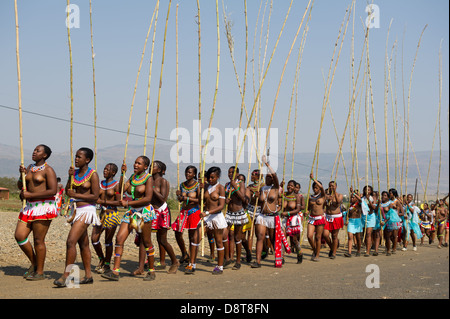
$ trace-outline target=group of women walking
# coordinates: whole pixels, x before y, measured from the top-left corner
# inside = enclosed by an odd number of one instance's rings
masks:
[[[350,189],[350,203],[348,210],[343,204],[344,196],[337,191],[337,182],[330,181],[327,188],[311,174],[312,194],[306,199],[300,192],[300,184],[292,179],[284,186],[264,156],[261,162],[268,168],[265,176],[255,169],[247,186],[245,175],[239,173],[239,169],[233,166],[228,169],[228,182],[220,184],[222,172],[219,167],[209,167],[203,180],[194,165],[185,168],[185,181],[177,187],[176,195],[180,205],[180,214],[173,223],[167,202],[170,189],[169,182],[165,179],[166,165],[160,161],[151,161],[145,156],[136,157],[131,176],[125,180],[126,163],[120,169],[112,162],[104,167],[102,180],[95,170],[89,167],[94,155],[90,148],[79,148],[74,159],[75,167],[70,167],[68,182],[64,189],[58,184],[55,172],[47,162],[52,150],[47,145],[38,145],[32,153],[33,164],[19,169],[25,176],[25,185],[20,178],[18,184],[22,198],[26,204],[20,213],[15,233],[16,241],[32,264],[24,275],[27,280],[44,280],[45,238],[52,220],[60,214],[68,215],[71,226],[66,243],[66,258],[62,276],[53,283],[58,287],[66,287],[72,266],[76,259],[78,245],[85,273],[79,284],[93,284],[91,269],[91,242],[100,263],[94,268],[104,279],[119,281],[125,240],[135,231],[135,243],[139,248],[139,266],[131,275],[144,275],[146,281],[156,280],[156,269],[164,269],[166,253],[171,261],[167,274],[175,274],[183,263],[186,275],[195,273],[199,246],[203,237],[208,238],[212,260],[217,256],[217,264],[211,272],[215,275],[222,274],[225,267],[233,263],[232,270],[241,269],[241,260],[245,260],[254,268],[260,268],[270,249],[275,253],[275,267],[282,267],[285,253],[296,253],[297,263],[303,263],[303,253],[301,247],[303,228],[306,223],[306,235],[312,250],[311,261],[318,262],[322,245],[329,245],[329,258],[334,260],[339,245],[339,231],[347,225],[348,241],[344,257],[360,256],[363,242],[365,249],[364,256],[378,255],[381,241],[384,237],[386,255],[395,254],[399,241],[405,251],[410,241],[417,250],[418,240],[427,234],[431,244],[437,231],[440,249],[448,244],[448,205],[444,199],[439,200],[432,209],[416,206],[412,196],[400,197],[396,189],[376,193],[369,184],[361,191]],[[181,252],[181,259],[177,259],[174,249],[167,239],[169,229],[174,231],[177,245]],[[155,263],[155,244],[151,237],[155,231],[161,262]],[[256,257],[252,259],[253,233],[256,237]],[[60,207],[65,193],[70,200],[66,207]],[[187,228],[189,242],[187,249],[182,235]],[[105,233],[105,249],[100,242],[100,236]],[[32,231],[34,247],[27,239]],[[91,224],[93,226],[91,235],[87,232]],[[243,248],[246,254],[245,259],[241,257]],[[123,206],[125,213],[118,212]]]

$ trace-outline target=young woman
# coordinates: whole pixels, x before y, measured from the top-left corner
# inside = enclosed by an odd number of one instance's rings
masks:
[[[335,181],[331,181],[329,184],[328,192],[325,196],[326,204],[326,222],[324,228],[323,235],[327,243],[330,248],[329,257],[331,259],[335,259],[337,250],[339,244],[338,235],[341,228],[343,227],[344,223],[343,217],[340,208],[343,201],[343,195],[336,191],[337,187],[337,183]]]
[[[427,236],[429,240],[429,244],[431,244],[432,237],[431,236],[431,222],[432,218],[431,213],[429,209],[428,203],[424,203],[422,207],[420,214],[419,212],[419,217],[421,221],[420,224],[423,235],[421,239],[421,245],[423,245],[423,243],[425,235]]]
[[[123,246],[130,233],[135,230],[139,233],[144,246],[148,260],[149,269],[147,274],[144,278],[145,281],[150,281],[156,278],[154,266],[154,258],[155,250],[151,240],[152,226],[152,222],[156,217],[155,210],[151,204],[153,193],[153,180],[147,170],[150,164],[150,160],[145,156],[140,156],[135,160],[134,167],[134,172],[124,186],[124,191],[131,195],[132,201],[121,199],[121,206],[128,209],[121,221],[121,223],[116,238],[114,261],[114,266],[112,270],[100,275],[104,278],[115,281],[119,280],[120,267],[123,251]],[[126,164],[122,164],[122,172],[125,173],[127,169]]]
[[[166,170],[166,165],[160,161],[154,161],[152,173],[153,183],[153,194],[151,204],[155,210],[157,218],[153,223],[153,229],[157,229],[157,241],[160,247],[161,258],[160,262],[164,266],[164,258],[165,254],[161,252],[167,252],[171,260],[171,265],[166,273],[175,274],[180,264],[177,259],[173,248],[167,239],[167,232],[171,227],[171,216],[169,208],[167,204],[167,199],[169,195],[170,188],[170,184],[164,177]]]
[[[438,244],[438,248],[441,248],[444,244],[443,245],[444,239],[444,234],[446,230],[448,218],[448,209],[449,208],[445,207],[444,201],[445,200],[441,199],[436,202],[436,218],[437,230]]]
[[[366,253],[364,254],[365,258],[370,256],[370,251],[372,247],[372,232],[376,225],[376,217],[375,213],[376,205],[373,198],[373,189],[371,185],[366,185],[363,189],[363,196],[361,199],[369,210],[366,214],[363,214],[362,219],[362,223],[363,231],[365,227],[365,241]]]
[[[182,258],[180,259],[180,263],[187,259],[188,264],[185,269],[185,274],[194,274],[196,267],[196,260],[200,238],[199,228],[201,223],[200,216],[200,209],[199,205],[200,191],[199,184],[197,180],[197,168],[194,166],[188,166],[185,170],[185,175],[186,181],[180,184],[176,193],[177,197],[181,204],[181,209],[180,214],[176,221],[172,224],[172,228],[175,232],[175,238],[182,252]],[[182,235],[185,228],[188,229],[189,245],[190,256],[186,251]]]
[[[312,186],[314,194],[310,195],[309,202],[309,210],[310,212],[307,229],[307,237],[313,251],[312,255],[311,260],[316,262],[319,261],[319,256],[321,245],[322,235],[326,221],[325,216],[325,206],[326,204],[325,191],[321,183],[321,182],[315,180],[311,172],[310,178],[313,182]]]
[[[391,205],[393,209],[397,214],[400,218],[400,220],[398,223],[398,232],[395,238],[399,238],[396,242],[393,247],[392,254],[395,254],[396,252],[397,243],[400,242],[401,238],[402,231],[405,219],[405,212],[403,208],[403,203],[401,199],[398,194],[397,190],[395,189],[390,189],[389,192],[390,199],[392,203]],[[405,197],[405,202],[406,200],[406,195]],[[394,232],[394,237],[395,235],[395,230]]]
[[[44,267],[46,252],[45,238],[52,220],[57,217],[57,207],[55,201],[55,196],[57,192],[57,179],[54,170],[46,162],[52,153],[50,148],[45,145],[38,145],[34,150],[32,154],[32,159],[35,163],[28,166],[28,169],[20,165],[19,170],[20,174],[25,173],[25,182],[26,190],[23,190],[23,186],[22,177],[20,177],[17,186],[21,190],[20,197],[22,200],[26,200],[26,205],[20,212],[15,231],[15,238],[19,246],[30,261],[31,265],[25,273],[23,277],[29,280],[41,280],[45,278],[44,273]],[[33,239],[34,247],[28,240],[28,236],[33,231]]]
[[[211,167],[206,173],[205,177],[207,182],[206,184],[201,183],[199,188],[204,189],[204,211],[201,213],[201,217],[204,218],[205,224],[207,228],[213,231],[214,237],[216,243],[218,259],[218,264],[213,270],[212,275],[218,275],[223,273],[224,255],[224,249],[223,234],[228,225],[222,212],[225,205],[225,187],[219,183],[221,172],[220,167]]]
[[[261,208],[260,213],[257,217],[255,222],[257,242],[256,245],[256,261],[250,266],[253,268],[260,268],[262,256],[264,241],[266,238],[266,233],[268,231],[269,239],[275,248],[275,238],[276,224],[275,217],[278,217],[278,212],[280,208],[278,205],[279,189],[280,185],[275,171],[271,168],[267,161],[265,156],[263,156],[262,161],[268,168],[268,173],[265,178],[265,185],[260,190],[258,204]],[[281,253],[276,258],[276,263],[282,260]]]
[[[386,224],[384,232],[386,249],[386,256],[389,256],[396,251],[397,244],[398,231],[401,227],[401,220],[398,214],[398,210],[402,209],[400,202],[397,200],[398,194],[395,189],[390,189],[389,193],[385,191],[382,192],[382,202],[381,204],[383,216],[385,220]],[[392,252],[391,249],[391,240],[392,242]]]
[[[250,222],[254,224],[258,215],[260,214],[261,208],[260,203],[256,200],[260,197],[258,192],[264,184],[262,177],[260,175],[260,169],[256,169],[252,171],[250,178],[251,178],[251,184],[247,185],[246,190],[246,197],[248,202],[247,207],[247,211],[249,216]],[[247,263],[252,261],[251,251],[253,235],[251,232],[251,223],[250,226],[250,231],[247,232],[247,239],[248,254],[246,257]],[[256,227],[254,225],[253,230],[254,235]]]
[[[413,251],[417,251],[417,246],[416,244],[417,240],[422,238],[422,234],[419,223],[419,216],[420,210],[414,203],[412,194],[408,194],[406,198],[405,215],[407,215],[407,220],[409,231],[409,235],[412,241],[413,245]],[[404,250],[408,249],[405,245]]]
[[[302,223],[301,210],[305,208],[302,206],[301,199],[295,191],[295,187],[296,183],[294,180],[290,180],[287,185],[287,191],[283,195],[282,201],[283,205],[283,212],[281,213],[281,217],[286,218],[286,235],[290,237],[291,245],[296,250],[297,254],[297,262],[298,264],[302,263],[303,258],[303,254],[301,250],[300,243],[300,235],[302,230]]]
[[[374,214],[376,221],[374,229],[373,227],[372,237],[374,244],[374,249],[373,256],[378,256],[378,251],[380,244],[381,238],[385,223],[381,212],[381,201],[379,196],[379,192],[374,191],[373,194],[373,201],[375,205],[376,205]]]
[[[357,193],[350,189],[351,193],[351,199],[350,197],[351,204],[348,211],[348,219],[346,223],[347,227],[348,237],[348,252],[344,253],[344,257],[351,257],[352,255],[353,242],[355,239],[357,248],[356,256],[358,257],[360,256],[361,242],[362,223],[361,218],[362,213],[361,204],[361,200],[357,194]]]
[[[93,150],[86,148],[80,148],[76,153],[74,162],[78,169],[76,170],[71,166],[69,170],[69,178],[66,187],[66,195],[73,199],[71,228],[69,232],[66,244],[66,255],[65,270],[62,277],[54,281],[54,285],[61,287],[66,287],[66,280],[68,277],[71,269],[71,265],[75,263],[77,251],[76,246],[78,243],[83,264],[85,271],[85,277],[78,283],[83,284],[90,284],[94,282],[91,273],[91,253],[89,245],[89,236],[87,230],[90,224],[96,225],[100,225],[100,221],[97,215],[96,208],[96,203],[99,197],[100,188],[99,185],[99,178],[96,171],[88,166],[94,156]]]
[[[235,270],[239,270],[241,266],[242,236],[243,238],[243,226],[249,222],[248,218],[244,208],[245,202],[245,183],[238,178],[239,174],[239,169],[231,166],[228,171],[229,182],[225,184],[225,190],[226,202],[228,206],[225,218],[228,225],[227,235],[229,232],[231,238],[231,227],[233,227],[233,241],[236,246],[236,262],[232,269]],[[231,243],[227,246],[231,249]]]
[[[118,171],[117,165],[113,163],[109,163],[104,168],[103,172],[104,180],[100,182],[100,189],[99,198],[97,202],[101,209],[100,213],[101,225],[93,227],[91,239],[94,249],[99,259],[99,263],[95,270],[100,274],[110,269],[110,264],[113,252],[113,239],[117,226],[120,225],[121,218],[118,211],[118,206],[120,206],[120,196],[122,177],[120,181],[113,180]],[[100,242],[100,237],[103,231],[105,231],[105,255]]]

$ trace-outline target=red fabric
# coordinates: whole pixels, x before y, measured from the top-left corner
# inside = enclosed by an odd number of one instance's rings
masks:
[[[162,229],[167,229],[171,228],[171,221],[170,212],[167,205],[166,204],[165,209],[161,210],[161,208],[159,209],[155,209],[155,211],[157,218],[152,221],[152,228],[153,230]]]
[[[172,229],[177,232],[183,232],[184,229],[196,229],[198,225],[200,222],[200,210],[198,209],[194,212],[189,214],[189,211],[185,210],[181,210],[179,215],[176,220],[172,225]]]
[[[274,246],[275,252],[275,267],[277,268],[281,268],[282,266],[282,245],[284,245],[286,251],[289,255],[291,253],[291,249],[281,228],[281,223],[280,218],[279,216],[275,216],[275,248]]]
[[[41,221],[52,220],[56,218],[58,216],[56,211],[54,212],[50,212],[44,215],[37,216],[25,215],[22,211],[19,215],[19,220],[26,223],[37,221]]]
[[[333,221],[331,222],[326,221],[324,228],[325,229],[330,231],[339,229],[343,228],[344,224],[344,221],[342,216],[340,217],[333,218]]]

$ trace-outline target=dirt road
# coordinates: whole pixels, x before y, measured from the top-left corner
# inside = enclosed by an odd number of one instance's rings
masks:
[[[157,271],[156,280],[151,282],[144,282],[141,277],[130,277],[129,273],[137,268],[137,251],[132,238],[128,239],[123,259],[121,277],[118,282],[107,281],[95,273],[93,285],[82,285],[77,288],[56,288],[52,285],[53,280],[59,278],[64,269],[64,255],[65,237],[68,230],[61,218],[52,225],[47,240],[48,256],[45,268],[46,280],[34,282],[26,281],[21,277],[29,265],[15,242],[13,236],[16,214],[1,213],[1,224],[3,228],[0,234],[0,299],[168,299],[189,300],[202,299],[215,300],[238,299],[285,299],[289,300],[308,299],[449,299],[449,248],[438,249],[436,244],[419,246],[417,251],[399,251],[394,255],[386,256],[382,253],[378,256],[347,258],[343,256],[344,250],[341,244],[336,260],[327,259],[328,249],[323,249],[319,263],[310,261],[311,252],[306,241],[303,246],[305,257],[302,264],[297,264],[294,254],[287,255],[285,265],[281,268],[274,268],[274,258],[272,254],[262,262],[262,268],[253,269],[244,262],[240,270],[225,269],[223,275],[215,276],[211,274],[214,265],[207,261],[206,257],[200,257],[195,275],[185,275],[182,268],[172,276],[161,270]],[[97,262],[93,251],[93,267]],[[78,256],[77,265],[83,268]],[[377,288],[377,274],[379,274],[379,288]],[[172,246],[176,247],[175,240],[171,239]]]

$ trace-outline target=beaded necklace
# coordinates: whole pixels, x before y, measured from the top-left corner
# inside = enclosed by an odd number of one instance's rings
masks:
[[[77,186],[77,187],[82,185],[88,181],[89,181],[95,171],[91,168],[88,167],[88,169],[85,174],[81,177],[79,177],[79,173],[80,169],[76,170],[74,176],[72,183],[73,185]]]
[[[103,190],[107,190],[115,187],[118,183],[118,181],[114,180],[113,180],[110,182],[106,182],[106,180],[102,181],[101,180],[100,187]]]
[[[44,164],[40,166],[36,166],[35,164],[31,164],[30,170],[32,170],[30,171],[34,173],[40,171],[41,171],[45,169],[47,165],[47,162],[44,163]]]
[[[133,201],[135,198],[134,194],[136,186],[142,185],[146,183],[149,177],[151,177],[151,174],[147,173],[146,173],[141,176],[137,176],[137,179],[136,176],[138,174],[133,174],[130,179],[131,189],[131,193]]]
[[[314,201],[314,202],[319,199],[320,199],[322,194],[320,192],[319,194],[315,195],[317,194],[310,194],[310,201]]]
[[[237,191],[241,188],[240,187],[239,185],[237,189],[233,189],[235,188],[231,186],[231,182],[228,182],[226,185],[226,194],[230,193],[231,190],[231,195],[232,195]],[[240,182],[238,181],[240,180],[236,181],[236,182]]]
[[[180,185],[180,189],[185,192],[188,193],[195,192],[197,189],[199,184],[198,181],[194,181],[196,182],[191,186],[186,186],[186,182],[181,183]]]
[[[295,194],[293,195],[285,195],[287,194],[286,192],[283,196],[286,201],[295,201],[297,200],[297,196]]]
[[[261,189],[261,186],[265,185],[264,184],[261,180],[260,182],[256,182],[252,184],[247,186],[248,190],[249,188],[251,192],[255,192],[259,189],[257,188]]]

